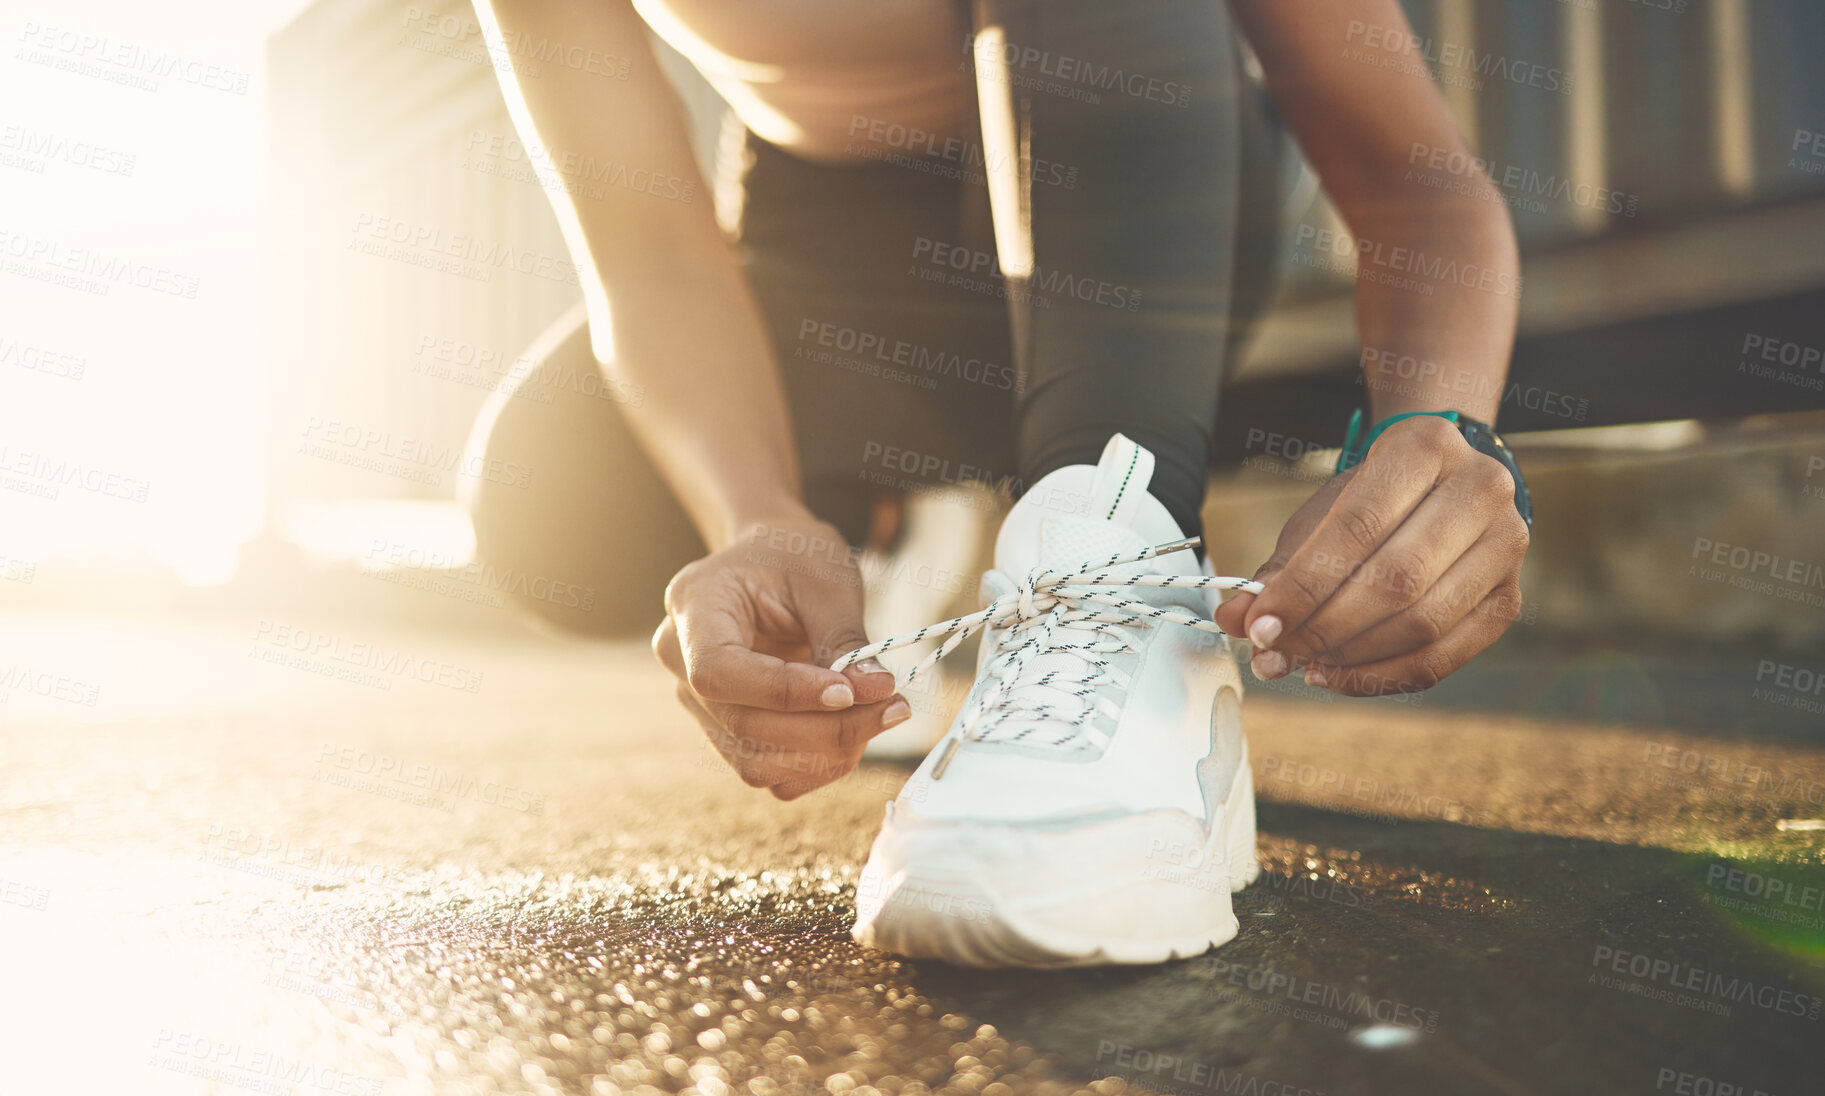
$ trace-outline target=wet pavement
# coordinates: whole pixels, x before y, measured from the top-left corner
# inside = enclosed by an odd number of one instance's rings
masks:
[[[1296,689],[1254,689],[1244,713],[1259,790],[1263,879],[1237,898],[1241,934],[1215,953],[1158,967],[1051,972],[977,971],[896,959],[848,939],[859,862],[905,769],[870,765],[832,789],[784,806],[738,783],[703,744],[643,647],[427,634],[250,617],[191,624],[15,616],[0,624],[0,1093],[576,1093],[727,1096],[1178,1092],[1282,1096],[1353,1093],[1820,1093],[1825,1085],[1825,833],[1790,824],[1825,817],[1825,748],[1793,740],[1488,716],[1416,704],[1326,701]]]

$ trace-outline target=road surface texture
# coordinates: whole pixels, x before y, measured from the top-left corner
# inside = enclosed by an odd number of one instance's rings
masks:
[[[1566,1093],[1801,1094],[1825,1091],[1825,833],[1780,824],[1825,816],[1825,749],[1792,741],[1485,716],[1430,705],[1323,700],[1295,690],[1254,689],[1245,709],[1260,806],[1262,879],[1238,898],[1240,936],[1213,954],[1150,968],[996,972],[901,960],[850,940],[857,869],[904,768],[869,766],[829,790],[785,806],[740,784],[707,750],[644,647],[404,632],[252,617],[198,624],[16,615],[0,629],[0,1093],[561,1093],[795,1096],[1127,1094]],[[1165,854],[1156,870],[1200,876]]]

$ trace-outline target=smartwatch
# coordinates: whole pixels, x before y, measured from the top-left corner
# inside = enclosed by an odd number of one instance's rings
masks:
[[[1511,449],[1504,440],[1491,426],[1454,411],[1426,411],[1397,414],[1382,420],[1364,433],[1363,427],[1364,413],[1360,408],[1353,413],[1335,471],[1340,473],[1354,467],[1362,461],[1373,443],[1391,424],[1420,415],[1444,418],[1457,428],[1471,448],[1496,460],[1511,473],[1515,486],[1514,501],[1519,514],[1530,529],[1533,521],[1531,498],[1522,473]]]

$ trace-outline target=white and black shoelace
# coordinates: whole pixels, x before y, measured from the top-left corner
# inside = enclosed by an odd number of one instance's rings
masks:
[[[1115,717],[1120,709],[1096,688],[1105,684],[1125,689],[1129,683],[1105,656],[1140,647],[1130,630],[1169,622],[1220,635],[1225,634],[1212,620],[1177,606],[1156,606],[1120,592],[1122,587],[1165,587],[1261,593],[1262,583],[1238,577],[1178,575],[1115,569],[1200,545],[1200,538],[1189,538],[1084,564],[1072,572],[1036,567],[1012,590],[976,612],[868,644],[839,657],[830,668],[839,672],[862,660],[939,636],[947,637],[907,673],[901,683],[908,686],[979,630],[1002,627],[998,653],[984,665],[984,675],[992,679],[964,714],[963,735],[975,741],[994,741],[1000,729],[1009,728],[1004,740],[1023,740],[1041,725],[1062,725],[1062,735],[1048,744],[1061,747],[1081,741],[1098,750],[1108,745],[1108,737],[1091,722],[1098,713]],[[1045,686],[1077,700],[1075,711],[1031,695],[1031,686]],[[1063,652],[1078,656],[1063,663],[1053,658],[1043,670],[1035,665],[1042,656]]]

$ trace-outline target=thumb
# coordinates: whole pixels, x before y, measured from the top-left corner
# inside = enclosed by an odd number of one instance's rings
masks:
[[[1231,613],[1218,624],[1227,633],[1238,638],[1246,638],[1251,645],[1257,639],[1247,631],[1254,625],[1254,606],[1258,595],[1236,595],[1223,605]],[[1257,569],[1253,579],[1266,586],[1278,574],[1285,570],[1289,556],[1276,552],[1274,557]],[[1260,636],[1270,644],[1280,637],[1276,634]]]
[[[1246,638],[1246,623],[1249,611],[1258,595],[1251,592],[1241,592],[1230,597],[1221,604],[1214,615],[1214,620],[1225,633],[1234,638]],[[1284,567],[1287,559],[1277,552],[1273,557],[1259,567],[1252,576],[1253,580],[1264,584]]]
[[[828,667],[842,656],[869,643],[864,628],[862,587],[820,582],[800,589],[797,603],[800,622],[812,651],[812,660],[819,666]],[[886,699],[894,690],[894,678],[876,659],[862,660],[844,671],[855,689],[857,704],[864,704]]]
[[[1291,516],[1284,526],[1271,556],[1252,576],[1255,581],[1267,584],[1285,568],[1323,518],[1342,489],[1353,479],[1354,470],[1334,476]],[[1229,599],[1218,610],[1215,620],[1228,636],[1245,638],[1257,595],[1244,592]]]
[[[1248,605],[1253,605],[1257,595],[1245,592],[1227,597],[1218,607],[1214,617],[1218,627],[1234,638],[1245,638]],[[1267,582],[1268,578],[1281,569],[1281,560],[1275,558],[1258,566],[1254,575],[1255,582]]]

